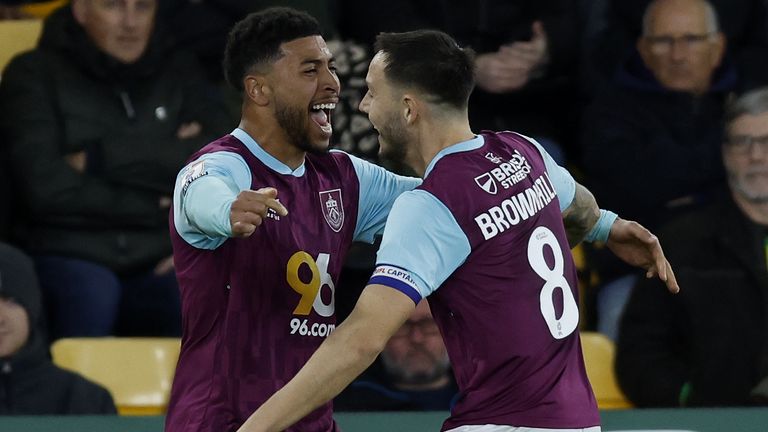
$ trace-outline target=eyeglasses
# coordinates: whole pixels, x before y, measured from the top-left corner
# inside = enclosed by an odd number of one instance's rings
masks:
[[[735,154],[743,155],[751,153],[753,150],[753,146],[757,146],[768,155],[768,135],[761,136],[741,135],[736,135],[730,137],[725,144],[726,148],[731,152]]]
[[[418,330],[423,336],[434,336],[439,334],[439,329],[433,318],[427,318],[417,321],[406,321],[398,331],[394,333],[393,338],[403,338],[412,336],[414,330]]]
[[[713,31],[709,33],[701,34],[685,34],[677,37],[664,35],[660,36],[645,36],[644,38],[650,46],[650,50],[655,54],[668,54],[676,44],[687,50],[696,50],[704,47],[714,34]]]

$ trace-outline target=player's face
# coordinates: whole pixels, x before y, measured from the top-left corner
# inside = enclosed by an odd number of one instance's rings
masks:
[[[327,151],[332,133],[331,119],[332,113],[338,101],[339,81],[336,75],[335,61],[322,36],[309,36],[281,44],[283,56],[275,62],[269,74],[269,86],[272,92],[271,98],[275,119],[288,137],[291,144],[302,150],[315,153]]]
[[[366,79],[368,90],[360,104],[360,110],[366,113],[374,127],[379,134],[380,152],[380,157],[397,162],[403,162],[406,156],[407,151],[408,135],[405,120],[402,114],[405,107],[401,102],[401,92],[385,77],[385,55],[380,51],[372,59]]]
[[[417,306],[412,315],[402,328],[390,339],[382,353],[382,361],[389,374],[400,384],[420,385],[429,384],[446,377],[449,367],[448,355],[440,333],[431,315],[427,301],[423,299]]]
[[[731,123],[728,133],[728,142],[723,147],[723,158],[730,185],[733,191],[749,202],[757,204],[768,203],[768,112],[758,115],[743,115],[737,118]]]
[[[16,353],[26,342],[29,336],[29,324],[27,312],[21,305],[11,300],[0,298],[0,358],[8,357]]]
[[[712,75],[720,63],[724,49],[724,39],[720,33],[713,31],[707,17],[705,8],[699,3],[693,0],[678,0],[659,4],[652,12],[648,33],[638,41],[638,49],[645,63],[660,83],[666,88],[676,91],[698,94],[704,93],[709,89]]]
[[[76,0],[73,4],[74,16],[97,47],[110,56],[125,64],[135,63],[144,53],[148,44],[154,25],[155,12],[157,7],[156,0]]]

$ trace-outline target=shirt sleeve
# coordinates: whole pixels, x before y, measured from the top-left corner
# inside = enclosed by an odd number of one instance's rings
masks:
[[[200,249],[215,249],[225,242],[231,235],[229,216],[232,203],[240,191],[250,188],[251,182],[250,170],[242,157],[236,153],[226,152],[217,152],[204,155],[184,167],[177,176],[174,193],[174,225],[180,236],[189,244]]]
[[[521,135],[533,144],[541,154],[544,161],[546,171],[558,197],[561,212],[568,208],[574,199],[575,193],[575,181],[569,171],[565,168],[558,165],[547,151],[534,139],[525,135]]]
[[[471,250],[469,240],[447,207],[429,192],[419,190],[404,193],[397,199],[390,213],[380,249],[377,256],[377,265],[370,282],[389,286],[403,292],[416,302],[432,293],[466,260]]]
[[[373,243],[375,236],[382,233],[389,213],[396,198],[404,192],[412,190],[421,184],[421,179],[397,175],[381,167],[361,159],[352,155],[348,155],[351,160],[359,181],[359,199],[358,216],[354,236],[354,241],[363,241],[369,243]]]

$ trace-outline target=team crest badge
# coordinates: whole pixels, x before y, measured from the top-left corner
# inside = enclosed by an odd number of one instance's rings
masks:
[[[344,220],[344,214],[343,203],[340,189],[332,189],[334,190],[323,191],[319,193],[324,217],[328,224],[334,232],[339,232],[343,226]]]

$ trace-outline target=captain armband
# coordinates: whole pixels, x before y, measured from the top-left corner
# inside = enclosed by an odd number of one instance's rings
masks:
[[[604,209],[600,209],[600,217],[592,229],[585,238],[584,241],[592,243],[593,242],[606,242],[608,239],[612,225],[619,216],[615,213]]]

